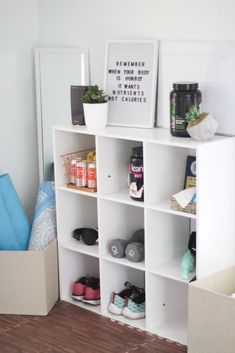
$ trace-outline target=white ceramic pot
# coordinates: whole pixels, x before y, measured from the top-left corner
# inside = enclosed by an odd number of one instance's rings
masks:
[[[99,129],[103,128],[107,125],[108,115],[108,102],[104,103],[91,103],[93,104],[87,103],[83,103],[85,122],[87,128],[92,129]]]
[[[207,113],[202,113],[196,121],[188,124],[187,129],[188,134],[194,139],[198,141],[203,141],[211,139],[214,135],[217,129],[218,125],[216,121],[213,117],[213,116]]]

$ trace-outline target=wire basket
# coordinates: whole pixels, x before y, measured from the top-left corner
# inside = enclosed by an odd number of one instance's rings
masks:
[[[87,150],[82,150],[74,152],[67,154],[61,155],[61,157],[63,160],[63,165],[65,169],[65,174],[67,182],[67,186],[71,188],[73,188],[81,190],[93,192],[97,190],[96,189],[83,187],[79,187],[74,184],[71,183],[70,176],[70,164],[72,160],[80,158],[83,160],[87,160],[87,156],[89,152],[95,152],[95,149],[85,149]]]

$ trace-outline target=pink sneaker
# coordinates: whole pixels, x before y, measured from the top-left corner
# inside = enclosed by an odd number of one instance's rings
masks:
[[[86,288],[89,278],[88,276],[83,276],[77,281],[73,284],[72,298],[77,299],[75,300],[81,301],[83,300]]]
[[[98,278],[92,277],[88,280],[86,287],[85,292],[83,299],[83,302],[92,305],[99,305],[100,303],[100,282]]]

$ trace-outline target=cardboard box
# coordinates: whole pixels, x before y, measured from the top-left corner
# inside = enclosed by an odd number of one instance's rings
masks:
[[[55,303],[58,299],[58,276],[57,253],[57,243],[55,240],[45,249],[41,251],[0,251],[0,277],[1,281],[0,286],[0,314],[14,314],[37,315],[47,315]]]
[[[234,266],[225,270],[209,276],[194,282],[189,285],[189,316],[188,339],[188,353],[235,353],[235,299],[231,297],[231,293],[235,293],[235,266]]]

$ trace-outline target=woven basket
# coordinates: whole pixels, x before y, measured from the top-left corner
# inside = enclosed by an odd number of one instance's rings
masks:
[[[196,202],[191,202],[184,208],[182,208],[174,198],[173,196],[170,200],[170,207],[175,210],[189,213],[196,214]]]

